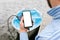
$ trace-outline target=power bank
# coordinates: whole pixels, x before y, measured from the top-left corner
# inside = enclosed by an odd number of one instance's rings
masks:
[[[31,27],[32,25],[32,20],[31,15],[29,11],[25,11],[23,12],[24,22],[24,26],[27,27]]]

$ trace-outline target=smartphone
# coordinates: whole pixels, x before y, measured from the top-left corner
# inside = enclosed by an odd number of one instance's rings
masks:
[[[32,19],[31,15],[29,11],[25,11],[23,12],[24,22],[24,26],[30,28],[28,27],[32,27]]]

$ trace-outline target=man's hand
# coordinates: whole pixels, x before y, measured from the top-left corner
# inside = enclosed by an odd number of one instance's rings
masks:
[[[20,24],[20,32],[27,32],[28,29],[24,28],[24,22],[23,24],[24,18],[22,16]]]

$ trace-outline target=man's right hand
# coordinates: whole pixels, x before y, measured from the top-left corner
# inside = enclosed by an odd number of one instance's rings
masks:
[[[20,32],[27,32],[28,29],[24,28],[24,22],[23,24],[24,18],[22,16],[20,24]]]

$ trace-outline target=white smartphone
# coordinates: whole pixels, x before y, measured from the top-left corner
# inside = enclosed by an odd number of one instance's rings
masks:
[[[27,27],[31,27],[32,25],[32,20],[31,15],[29,11],[25,11],[23,12],[24,22],[24,26]]]

